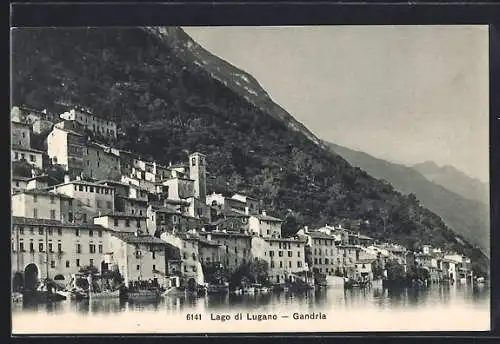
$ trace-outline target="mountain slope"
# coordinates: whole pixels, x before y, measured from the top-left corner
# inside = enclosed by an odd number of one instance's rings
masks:
[[[451,227],[457,232],[463,235],[468,241],[477,245],[487,254],[489,254],[490,238],[489,231],[489,210],[487,206],[479,202],[465,198],[452,192],[440,185],[429,180],[421,174],[410,167],[388,162],[371,156],[365,153],[352,150],[331,143],[332,149],[341,155],[353,165],[361,168],[376,178],[387,180],[397,189],[406,194],[413,193],[423,204],[441,217]]]
[[[14,31],[12,42],[12,97],[15,104],[23,103],[59,112],[57,102],[73,102],[90,108],[108,118],[116,120],[120,128],[118,146],[165,163],[186,159],[186,152],[199,151],[206,153],[209,172],[209,191],[243,191],[262,199],[264,208],[278,216],[284,216],[290,208],[296,211],[301,222],[314,227],[341,218],[369,220],[370,225],[360,230],[377,238],[396,241],[413,248],[428,243],[466,253],[478,263],[477,269],[487,271],[487,258],[469,244],[464,242],[433,213],[420,205],[414,197],[404,196],[385,183],[352,166],[329,149],[302,125],[272,101],[252,77],[199,48],[180,28],[169,28],[160,32],[146,28],[79,29],[24,29]],[[381,230],[384,217],[388,219],[385,233]],[[234,80],[249,79],[248,83],[239,85]]]
[[[411,166],[429,180],[448,189],[449,190],[458,194],[465,198],[475,200],[484,203],[485,205],[489,204],[489,185],[469,176],[468,175],[452,166],[447,165],[442,167],[437,166],[434,162],[428,161]]]

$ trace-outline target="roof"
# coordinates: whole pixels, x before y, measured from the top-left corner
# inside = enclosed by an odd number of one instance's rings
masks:
[[[16,121],[15,120],[11,120],[11,123],[17,125],[30,127],[31,126],[27,123]]]
[[[46,189],[26,189],[22,191],[21,191],[15,194],[29,194],[33,195],[52,196],[57,197],[65,199],[73,199],[73,198],[63,194],[52,192],[51,192]]]
[[[240,196],[246,198],[246,199],[257,200],[257,198],[250,196],[247,195],[242,193],[236,192],[238,193],[233,194],[231,197],[231,198],[235,196]]]
[[[66,128],[62,128],[55,125],[53,128],[53,129],[57,129],[74,135],[84,137],[85,135],[76,131]]]
[[[265,237],[264,240],[267,241],[271,241],[290,242],[307,242],[307,240],[306,238],[294,237],[290,238],[270,237]]]
[[[181,215],[181,214],[177,209],[166,207],[161,207],[157,208],[153,207],[153,209],[155,212],[159,212],[169,214],[177,214]]]
[[[319,232],[309,232],[309,236],[310,234],[311,238],[320,239],[324,239],[335,240],[336,238],[334,236],[326,234],[327,233]]]
[[[149,235],[145,235],[141,234],[137,235],[137,237],[135,233],[113,232],[112,235],[127,243],[132,244],[147,244],[164,245],[168,245],[168,243],[158,238]]]
[[[188,167],[190,166],[186,163],[175,163],[177,164],[173,164],[168,167],[172,168],[187,167]]]
[[[215,230],[216,231],[206,232],[200,232],[200,235],[205,235],[209,234],[217,236],[237,236],[250,238],[253,237],[249,234],[242,233],[233,231],[226,231],[226,232]]]
[[[36,149],[30,148],[28,148],[22,147],[18,145],[12,145],[12,150],[24,151],[36,153],[42,154],[46,152],[39,150]]]
[[[165,203],[171,204],[184,205],[188,205],[191,204],[187,201],[183,200],[177,200],[167,199],[166,198]]]
[[[12,176],[12,179],[15,180],[28,181],[32,179],[33,178],[28,177],[16,176]]]
[[[15,225],[25,224],[26,225],[41,225],[58,227],[77,228],[100,229],[105,230],[107,229],[100,225],[92,224],[82,224],[64,223],[58,220],[42,219],[38,219],[22,217],[12,216],[12,224]]]
[[[282,222],[282,220],[278,218],[267,215],[258,214],[256,215],[251,215],[254,217],[258,218],[260,220],[267,221],[278,222]]]
[[[75,179],[76,180],[71,180],[71,181],[59,184],[58,184],[52,187],[58,187],[71,184],[77,184],[82,185],[95,186],[108,188],[113,189],[113,187],[111,186],[104,185],[97,182],[92,182],[83,180],[79,180]]]
[[[96,218],[103,217],[120,218],[126,218],[143,219],[147,219],[147,217],[146,216],[142,216],[127,214],[125,213],[115,212],[113,213],[107,213],[95,216],[93,217]]]
[[[213,246],[222,246],[216,242],[212,240],[209,240],[205,238],[201,237],[199,237],[198,240],[198,242],[204,244],[204,245]]]
[[[230,217],[250,217],[250,215],[245,214],[241,213],[231,210],[222,210],[221,213],[223,216]]]
[[[127,187],[131,185],[120,181],[112,180],[100,180],[95,183],[99,184],[103,184],[107,183],[111,184],[127,186]]]
[[[360,264],[371,263],[377,260],[376,258],[362,258],[364,259],[360,259],[356,261],[356,264]]]

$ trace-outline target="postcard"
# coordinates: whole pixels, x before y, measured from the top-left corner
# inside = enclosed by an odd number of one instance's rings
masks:
[[[481,25],[330,26],[230,27],[20,27],[11,29],[11,173],[12,226],[11,230],[12,334],[228,333],[410,331],[490,331],[489,114],[489,27]]]

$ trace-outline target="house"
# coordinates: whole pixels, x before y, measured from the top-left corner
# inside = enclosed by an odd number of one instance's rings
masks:
[[[243,203],[244,205],[243,209],[246,213],[253,214],[259,214],[260,210],[259,200],[255,198],[254,198],[240,193],[236,193],[230,198],[232,199]]]
[[[96,136],[101,137],[113,139],[117,139],[117,125],[114,121],[92,113],[85,109],[76,107],[59,115],[62,120],[73,121],[79,123],[83,127],[91,132]]]
[[[148,233],[151,237],[153,235],[147,231],[146,216],[132,215],[121,213],[113,212],[113,213],[97,216],[93,220],[95,225],[100,225],[104,228],[106,228],[114,232],[135,233],[139,231],[144,234]]]
[[[134,282],[145,281],[149,281],[159,287],[166,287],[169,283],[167,275],[166,251],[167,243],[160,239],[137,231],[133,233],[127,232],[112,232],[109,245],[109,264],[116,265],[124,279],[126,285],[131,286]]]
[[[29,124],[23,122],[15,121],[11,121],[11,145],[18,148],[20,150],[29,150],[31,147],[31,128]]]
[[[89,224],[77,225],[49,219],[20,217],[12,216],[11,255],[13,272],[23,276],[25,287],[33,287],[37,280],[48,277],[57,280],[69,280],[70,275],[76,273],[85,266],[94,266],[99,269],[102,265],[110,233],[103,227]]]
[[[69,176],[65,176],[64,183],[59,184],[52,187],[54,193],[66,195],[74,200],[74,209],[79,214],[75,221],[82,223],[92,222],[91,218],[99,214],[99,213],[106,214],[114,211],[114,196],[115,192],[113,187],[98,183],[95,182],[85,181],[78,177],[74,180],[70,180]]]
[[[47,153],[52,164],[62,166],[68,173],[72,179],[82,175],[86,166],[84,156],[86,149],[87,140],[86,136],[76,131],[77,128],[68,129],[69,128],[56,125],[52,130],[47,137]]]
[[[16,176],[12,176],[11,181],[11,192],[12,194],[20,192],[26,189],[28,182],[32,179],[28,177]]]
[[[305,253],[306,239],[292,238],[268,237],[263,238],[255,235],[252,237],[251,254],[251,258],[264,260],[268,263],[269,271],[269,283],[278,284],[289,282],[293,282],[297,279],[304,280],[299,274],[308,270],[308,266],[305,259]]]
[[[251,215],[249,219],[249,228],[251,232],[264,237],[281,237],[281,228],[282,220],[278,218],[267,215],[266,211],[262,211],[262,213],[255,215]]]
[[[12,216],[38,219],[56,220],[59,221],[62,219],[61,210],[61,200],[68,198],[66,195],[57,194],[46,190],[34,189],[28,189],[12,195]]]
[[[241,265],[250,262],[252,258],[252,236],[248,234],[234,231],[217,230],[209,232],[200,231],[198,235],[210,241],[212,241],[222,246],[223,265],[230,271],[234,271]]]
[[[355,263],[355,274],[354,279],[358,280],[359,281],[373,281],[374,277],[374,267],[377,259],[374,257],[370,258],[366,258],[358,260]]]

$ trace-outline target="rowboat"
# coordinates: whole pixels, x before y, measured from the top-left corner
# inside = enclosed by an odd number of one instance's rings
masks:
[[[89,292],[89,298],[92,299],[98,299],[115,298],[119,298],[120,296],[120,290],[118,289],[114,290],[104,290],[100,292]]]

